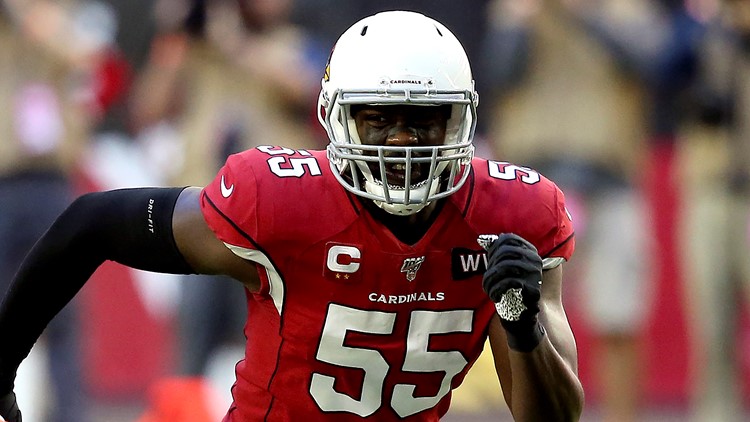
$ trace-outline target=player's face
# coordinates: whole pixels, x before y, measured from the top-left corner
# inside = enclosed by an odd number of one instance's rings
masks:
[[[442,145],[445,140],[447,121],[450,115],[450,106],[423,106],[401,105],[373,106],[368,105],[353,108],[352,112],[361,142],[366,145],[398,146],[405,147]],[[392,163],[386,165],[387,180],[389,184],[403,186],[405,182],[405,165]],[[411,173],[411,184],[416,184],[423,181],[428,177],[429,163],[412,164]],[[382,180],[378,163],[369,163],[370,170],[378,178]],[[401,152],[391,151],[385,151],[385,156],[403,156]],[[429,156],[428,152],[414,154],[414,156]]]

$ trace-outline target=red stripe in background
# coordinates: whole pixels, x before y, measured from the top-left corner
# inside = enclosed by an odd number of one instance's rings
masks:
[[[655,140],[648,155],[644,187],[655,241],[655,250],[657,254],[655,265],[657,271],[654,302],[651,308],[651,314],[646,328],[645,355],[647,360],[644,374],[648,374],[645,395],[652,404],[685,404],[689,398],[689,379],[690,343],[688,337],[684,305],[685,299],[684,287],[678,240],[681,202],[678,165],[674,140]]]

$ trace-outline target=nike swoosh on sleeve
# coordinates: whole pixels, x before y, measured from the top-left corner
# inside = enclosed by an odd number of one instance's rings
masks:
[[[221,177],[220,189],[221,187],[221,193],[224,198],[228,198],[233,192],[234,188],[234,184],[233,184],[228,187],[226,186],[224,176],[223,174]]]

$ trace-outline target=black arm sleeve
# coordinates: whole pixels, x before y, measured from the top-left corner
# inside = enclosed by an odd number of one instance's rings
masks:
[[[0,395],[12,390],[16,370],[52,318],[73,298],[98,267],[108,259],[134,268],[165,273],[185,274],[194,273],[177,248],[172,231],[172,220],[175,204],[183,188],[136,188],[86,194],[74,201],[58,218],[32,249],[19,269],[0,308]]]

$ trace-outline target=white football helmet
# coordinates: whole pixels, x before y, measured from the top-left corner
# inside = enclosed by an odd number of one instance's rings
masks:
[[[474,150],[472,142],[476,125],[476,108],[478,101],[467,56],[460,42],[444,25],[419,13],[400,11],[388,11],[364,18],[345,31],[334,46],[323,79],[318,105],[318,118],[326,130],[330,141],[326,151],[331,167],[339,182],[350,192],[372,200],[391,214],[406,215],[417,213],[432,201],[448,196],[458,190],[467,179]],[[412,105],[435,106],[451,104],[451,114],[447,123],[445,143],[438,146],[404,146],[362,145],[350,108],[356,104],[377,105]],[[395,186],[380,178],[386,173],[386,165],[405,170],[405,186]],[[411,170],[413,165],[429,167],[426,179],[411,183]]]

